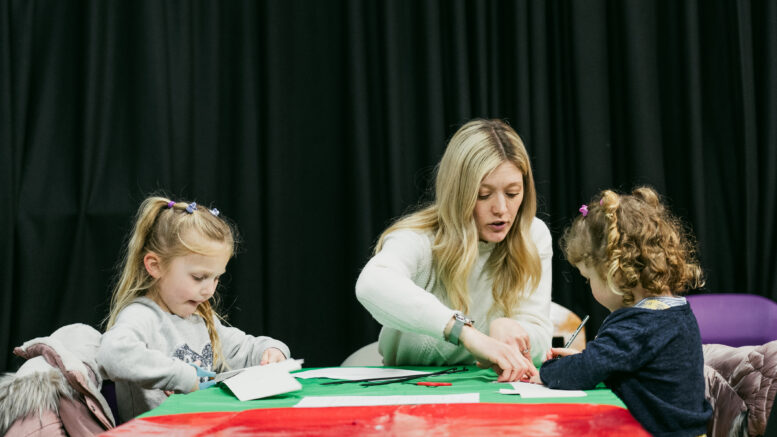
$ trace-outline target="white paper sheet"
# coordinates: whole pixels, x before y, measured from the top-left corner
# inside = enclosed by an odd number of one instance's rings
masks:
[[[241,373],[249,369],[260,367],[270,367],[283,369],[288,372],[301,369],[301,365],[305,361],[301,359],[288,359],[281,362],[267,364],[264,366],[253,366],[220,373],[212,380],[217,383],[225,380]]]
[[[275,363],[262,366],[255,366],[243,369],[237,374],[230,377],[223,382],[239,400],[243,401],[261,398],[298,390],[302,388],[301,384],[289,373],[289,369],[300,369],[300,362],[295,360],[287,360],[280,363]]]
[[[403,395],[381,396],[317,396],[305,397],[294,407],[332,407],[355,406],[399,405],[412,404],[442,404],[465,403],[479,403],[479,393],[460,393],[462,394],[438,395]]]
[[[329,368],[315,369],[294,373],[294,377],[303,379],[314,378],[327,378],[345,380],[359,380],[368,378],[395,377],[429,374],[430,372],[390,368],[349,367],[335,367]]]
[[[505,394],[518,394],[525,398],[550,398],[573,397],[582,397],[586,396],[585,392],[581,390],[569,390],[551,389],[543,385],[524,382],[512,382],[513,389],[500,389],[498,393]]]

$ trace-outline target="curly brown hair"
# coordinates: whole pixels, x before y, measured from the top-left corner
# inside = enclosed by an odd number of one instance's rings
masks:
[[[637,187],[630,194],[618,194],[611,190],[601,191],[587,206],[587,216],[579,215],[565,231],[560,241],[561,249],[572,266],[581,263],[593,269],[603,278],[614,293],[622,295],[624,305],[630,306],[634,304],[633,289],[641,285],[647,295],[678,294],[704,285],[703,273],[696,257],[695,241],[680,219],[671,214],[664,206],[657,192],[649,187]]]

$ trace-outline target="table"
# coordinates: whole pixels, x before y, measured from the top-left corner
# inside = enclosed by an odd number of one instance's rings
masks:
[[[524,399],[518,396],[499,394],[499,388],[511,388],[510,384],[496,384],[494,372],[472,366],[465,372],[427,379],[452,382],[451,386],[429,387],[406,383],[367,387],[356,384],[322,385],[328,379],[300,379],[302,390],[259,400],[239,402],[224,385],[184,395],[174,395],[157,408],[103,435],[110,436],[149,435],[282,435],[291,436],[314,435],[336,436],[405,435],[472,435],[591,436],[612,435],[649,436],[615,395],[604,387],[586,391],[586,397],[542,399]],[[401,395],[456,394],[459,393],[480,393],[480,404],[436,404],[306,408],[291,408],[306,396]],[[433,371],[445,369],[437,367],[413,367],[409,369]]]

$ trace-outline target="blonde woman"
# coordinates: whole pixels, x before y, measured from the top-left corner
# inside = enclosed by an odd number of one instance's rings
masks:
[[[177,202],[161,197],[149,197],[140,205],[133,230],[125,252],[120,278],[113,292],[107,326],[98,350],[97,361],[116,384],[120,423],[160,405],[170,393],[185,393],[206,388],[214,383],[207,378],[219,371],[281,361],[290,357],[289,349],[283,342],[267,337],[253,337],[236,328],[223,325],[212,304],[219,280],[234,252],[236,231],[217,209],[205,208],[194,203]]]
[[[520,137],[503,121],[476,119],[462,126],[451,139],[437,169],[435,200],[424,208],[400,219],[383,232],[377,243],[374,256],[363,269],[356,284],[356,297],[383,327],[379,340],[379,349],[385,365],[446,365],[479,363],[483,367],[492,367],[499,376],[498,381],[525,380],[537,374],[534,362],[540,363],[551,343],[552,327],[550,320],[552,240],[547,226],[536,217],[536,193],[528,155]]]

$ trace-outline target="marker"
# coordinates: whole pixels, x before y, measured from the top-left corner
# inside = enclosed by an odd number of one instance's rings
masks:
[[[416,385],[423,386],[429,386],[433,387],[442,386],[450,386],[453,384],[449,382],[433,382],[423,381],[421,382],[417,382]]]
[[[564,348],[569,348],[574,340],[588,320],[590,315],[586,315],[579,326],[577,328],[571,336],[565,345]]]

